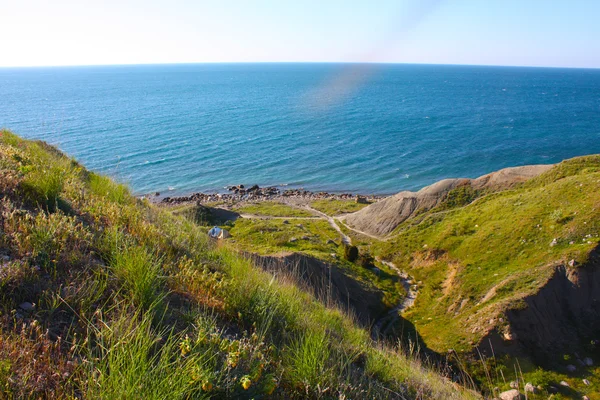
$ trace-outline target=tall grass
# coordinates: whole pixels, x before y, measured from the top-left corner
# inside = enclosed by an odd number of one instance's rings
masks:
[[[89,176],[88,184],[91,191],[95,194],[118,204],[124,204],[130,201],[131,197],[129,191],[126,186],[119,184],[104,176],[98,175],[92,172]]]
[[[326,364],[329,362],[331,354],[330,345],[327,335],[324,331],[311,330],[305,334],[296,338],[289,347],[289,355],[287,359],[289,363],[289,376],[292,382],[296,384],[301,384],[311,388],[326,384],[330,376],[331,368]]]
[[[96,399],[184,399],[193,396],[200,399],[209,397],[202,393],[201,384],[191,379],[192,368],[201,368],[207,360],[193,359],[193,363],[176,356],[180,353],[178,336],[166,330],[156,331],[152,328],[152,319],[149,313],[132,315],[123,314],[114,321],[102,322],[99,328],[94,328],[89,336],[97,338],[93,348],[83,349],[83,353],[96,361],[89,364],[88,376],[87,397]]]
[[[50,211],[56,210],[59,200],[59,196],[63,189],[65,178],[65,171],[60,167],[41,168],[37,167],[30,170],[23,183],[26,195],[34,204],[38,204]]]
[[[160,294],[163,279],[161,278],[162,264],[161,258],[143,246],[135,243],[131,240],[125,237],[123,233],[114,230],[108,232],[104,241],[108,246],[109,265],[117,278],[123,283],[123,287],[128,293],[135,304],[145,309],[149,309]]]

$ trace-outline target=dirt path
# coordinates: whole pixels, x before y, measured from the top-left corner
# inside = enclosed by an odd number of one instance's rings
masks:
[[[343,243],[347,245],[351,245],[352,241],[350,237],[344,234],[334,218],[327,215],[311,207],[307,204],[298,204],[288,203],[288,205],[294,208],[304,210],[311,212],[315,216],[299,217],[292,217],[272,216],[248,214],[239,214],[239,217],[250,219],[261,219],[265,220],[269,219],[286,220],[309,220],[322,219],[328,221],[332,228],[336,230],[339,234]]]
[[[301,207],[307,210],[316,215],[328,221],[328,222],[340,235],[343,243],[347,245],[351,245],[352,241],[350,237],[345,234],[341,229],[334,218],[329,216],[326,214],[309,206],[310,205],[305,205]]]
[[[304,217],[292,216],[293,217],[277,216],[260,215],[252,214],[242,214],[244,213],[238,215],[242,218],[253,219],[263,219],[268,220],[266,219],[285,220],[312,220],[321,219],[320,217],[316,216],[308,216]]]
[[[387,331],[393,326],[395,321],[399,318],[402,313],[414,305],[418,293],[416,289],[413,289],[409,275],[402,271],[394,264],[390,262],[382,260],[376,257],[376,260],[381,263],[396,271],[396,272],[400,278],[401,283],[405,289],[407,294],[400,303],[381,318],[373,324],[372,334],[372,338],[375,339],[386,335]]]
[[[334,219],[339,222],[346,228],[358,234],[366,236],[376,240],[382,241],[386,241],[387,239],[361,231],[351,227],[345,223],[345,217],[347,216],[335,216]]]

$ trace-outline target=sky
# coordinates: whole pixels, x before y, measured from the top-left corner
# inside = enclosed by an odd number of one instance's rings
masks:
[[[231,62],[363,62],[500,65],[600,68],[600,0],[282,0],[16,0],[0,0],[0,67],[127,64]]]

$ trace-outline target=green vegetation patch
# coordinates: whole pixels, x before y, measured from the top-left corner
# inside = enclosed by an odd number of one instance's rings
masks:
[[[268,219],[250,219],[242,218],[235,221],[229,231],[236,243],[246,250],[266,254],[273,254],[284,252],[300,251],[318,256],[328,256],[333,253],[337,255],[340,242],[339,234],[325,220],[319,219],[296,220]]]
[[[233,210],[239,213],[262,216],[281,217],[300,217],[304,218],[315,217],[309,211],[295,208],[285,204],[273,201],[265,201],[257,203],[242,203],[233,207]]]
[[[322,199],[320,200],[316,200],[311,202],[311,207],[324,213],[328,215],[333,216],[342,214],[355,212],[360,210],[369,204],[358,203],[353,199],[344,200],[336,199]]]

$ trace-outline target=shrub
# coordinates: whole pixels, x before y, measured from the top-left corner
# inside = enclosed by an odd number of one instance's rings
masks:
[[[479,196],[479,192],[473,188],[470,184],[466,184],[457,187],[449,191],[440,208],[443,209],[448,209],[465,206],[469,204],[475,200]]]
[[[344,258],[349,261],[351,262],[355,262],[358,258],[359,256],[359,252],[357,247],[353,245],[345,245],[344,248]]]
[[[375,266],[374,262],[374,258],[369,254],[365,253],[360,255],[358,258],[358,264],[364,268],[369,269],[374,268]]]

